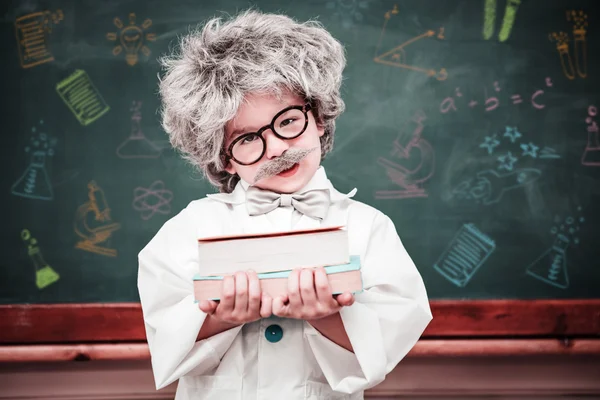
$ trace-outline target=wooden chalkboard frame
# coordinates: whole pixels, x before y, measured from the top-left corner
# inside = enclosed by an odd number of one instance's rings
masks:
[[[421,339],[533,339],[552,338],[564,340],[579,339],[600,339],[600,299],[583,299],[579,300],[477,300],[471,301],[449,300],[430,301],[434,318]],[[0,345],[65,344],[90,343],[142,343],[146,341],[140,303],[94,303],[88,304],[42,304],[0,305]]]

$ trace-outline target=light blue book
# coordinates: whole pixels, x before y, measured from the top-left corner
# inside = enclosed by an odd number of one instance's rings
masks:
[[[349,291],[355,294],[363,291],[363,286],[361,270],[360,256],[354,255],[350,257],[350,263],[344,264],[327,266],[323,267],[328,275],[334,275],[346,272],[358,271],[358,274],[344,274],[342,279],[335,279],[333,276],[329,278],[333,295]],[[218,300],[223,276],[209,276],[197,274],[193,277],[196,302],[202,299]],[[286,270],[276,272],[260,273],[257,275],[261,282],[261,289],[274,297],[279,294],[287,288],[287,280],[292,270]]]

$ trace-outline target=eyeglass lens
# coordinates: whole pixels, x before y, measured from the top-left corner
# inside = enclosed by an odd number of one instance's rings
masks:
[[[232,149],[232,156],[239,162],[246,164],[252,163],[259,160],[264,151],[265,141],[256,133],[252,134],[246,135],[240,140],[236,142]],[[303,111],[298,109],[291,109],[277,117],[273,124],[274,129],[276,134],[284,138],[290,139],[299,135],[305,127],[306,121],[306,117]]]

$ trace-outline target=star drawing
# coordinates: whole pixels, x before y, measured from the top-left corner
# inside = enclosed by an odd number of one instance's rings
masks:
[[[486,148],[488,152],[491,155],[493,153],[493,149],[499,145],[500,143],[496,138],[496,134],[495,134],[490,137],[491,136],[486,136],[484,142],[478,146],[481,148]]]
[[[515,143],[518,138],[522,137],[522,134],[518,131],[516,127],[512,127],[512,128],[507,126],[505,132],[503,136],[509,138],[511,142],[511,143]]]
[[[515,161],[516,163],[518,159],[511,154],[511,152],[507,152],[506,154],[498,157],[497,159],[500,163],[500,164],[497,169],[504,169],[508,171],[512,171],[514,167]]]
[[[522,156],[530,156],[534,158],[537,158],[537,150],[539,150],[539,147],[530,142],[529,144],[521,144],[520,146],[523,151]]]

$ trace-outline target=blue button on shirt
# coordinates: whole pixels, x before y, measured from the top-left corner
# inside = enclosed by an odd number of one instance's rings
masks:
[[[278,342],[282,339],[283,335],[283,330],[279,325],[275,324],[268,326],[265,331],[265,336],[268,341],[272,343],[276,343]]]

